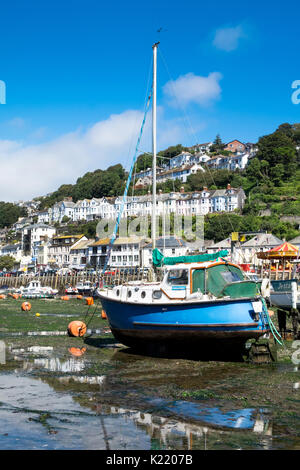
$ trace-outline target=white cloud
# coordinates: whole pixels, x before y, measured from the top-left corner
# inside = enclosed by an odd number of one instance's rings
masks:
[[[213,41],[213,45],[217,48],[229,52],[235,50],[239,44],[239,40],[245,36],[243,29],[240,25],[235,27],[231,27],[221,28],[216,31],[215,36]]]
[[[11,140],[0,140],[0,162],[1,166],[0,179],[0,200],[8,201],[27,200],[56,190],[62,184],[74,184],[78,178],[87,172],[100,168],[105,169],[111,165],[121,163],[128,171],[131,165],[144,113],[134,110],[128,110],[122,113],[110,115],[106,120],[98,121],[87,129],[79,129],[51,141],[30,145],[21,141]],[[158,106],[158,150],[163,149],[178,143],[184,143],[187,137],[187,133],[182,119],[168,119],[165,115],[165,109]],[[151,151],[151,117],[149,112],[138,154]]]
[[[132,150],[132,158],[134,150],[129,148],[135,144],[142,120],[142,112],[130,110],[117,115],[112,115],[106,120],[98,122],[85,131],[79,130],[62,136],[50,142],[34,145],[27,145],[21,142],[5,140],[0,141],[0,160],[1,164],[0,183],[0,200],[13,201],[39,196],[55,190],[63,183],[74,183],[78,177],[89,171],[93,171],[98,168],[105,169],[109,166],[120,162],[124,164],[130,150]]]
[[[202,106],[206,106],[219,99],[221,94],[221,89],[219,82],[223,76],[218,72],[214,72],[205,77],[196,75],[191,73],[181,76],[176,80],[167,82],[163,89],[165,94],[171,98],[170,104],[174,106],[186,105],[190,103],[196,103]]]

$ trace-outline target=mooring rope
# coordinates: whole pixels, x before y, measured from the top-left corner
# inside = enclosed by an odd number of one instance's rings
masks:
[[[280,345],[285,347],[285,345],[283,341],[283,339],[280,334],[277,330],[273,322],[270,317],[265,300],[262,296],[263,307],[264,305],[266,315],[267,317],[271,332],[272,333],[275,340]],[[278,339],[277,337],[278,334]]]

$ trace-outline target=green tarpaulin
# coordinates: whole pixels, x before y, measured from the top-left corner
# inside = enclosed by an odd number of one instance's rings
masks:
[[[162,253],[156,248],[152,251],[152,257],[153,263],[155,267],[160,267],[164,265],[174,265],[180,263],[193,263],[198,262],[213,261],[220,257],[224,257],[228,255],[228,250],[222,250],[216,253],[209,254],[195,255],[186,256],[168,257],[164,257]]]

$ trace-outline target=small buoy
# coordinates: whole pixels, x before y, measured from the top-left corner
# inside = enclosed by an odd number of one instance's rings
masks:
[[[39,317],[40,315],[40,313],[36,313],[36,316]]]
[[[76,298],[80,300],[81,299],[84,297],[81,295],[77,295]]]
[[[107,316],[105,311],[103,309],[101,313],[101,318],[103,319],[107,319]]]
[[[31,304],[28,302],[23,302],[21,306],[22,310],[25,311],[29,311],[31,308]]]
[[[6,299],[6,295],[2,294],[0,295],[0,299]]]
[[[76,336],[74,337],[82,336],[85,334],[87,329],[85,323],[81,321],[72,321],[68,326],[67,333],[68,331],[69,336]]]
[[[19,294],[15,294],[17,293],[13,294],[12,296],[14,299],[18,299],[19,298]]]
[[[68,301],[69,299],[69,297],[67,296],[63,296],[62,295],[61,300]]]
[[[86,301],[87,305],[93,305],[94,303],[93,297],[86,297]]]
[[[273,316],[274,315],[274,311],[272,310],[268,310],[268,312],[269,316]]]
[[[73,356],[78,357],[82,356],[85,353],[86,349],[85,347],[79,348],[78,348],[73,347],[69,348],[69,351]]]

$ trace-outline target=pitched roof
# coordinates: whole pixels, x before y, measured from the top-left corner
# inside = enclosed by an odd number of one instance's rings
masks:
[[[156,247],[161,249],[166,248],[171,248],[186,247],[186,245],[185,241],[179,238],[173,237],[164,238],[162,237],[156,240]],[[145,248],[152,248],[152,242],[145,245]]]
[[[279,238],[272,234],[264,233],[260,234],[257,234],[257,235],[241,245],[244,247],[261,246],[275,246],[280,244],[284,242],[283,241],[279,239]]]
[[[209,244],[209,249],[213,248],[219,248],[223,247],[226,248],[230,248],[231,246],[231,239],[229,238],[227,238],[223,240],[214,244],[210,245]]]
[[[134,236],[130,237],[120,237],[116,238],[113,244],[116,245],[132,244],[133,243],[137,244],[141,242],[142,241],[142,237],[139,237]],[[100,239],[90,244],[89,246],[109,245],[111,239],[107,237],[107,238]]]
[[[87,248],[95,241],[93,240],[81,240],[74,246],[72,246],[70,250],[75,250]]]
[[[289,243],[296,244],[296,245],[300,244],[300,235],[299,235],[293,239],[289,241]]]
[[[79,234],[74,235],[70,234],[71,235],[57,235],[52,238],[54,239],[58,239],[75,238],[79,239],[81,238],[85,235],[83,234],[81,234],[77,235]]]

